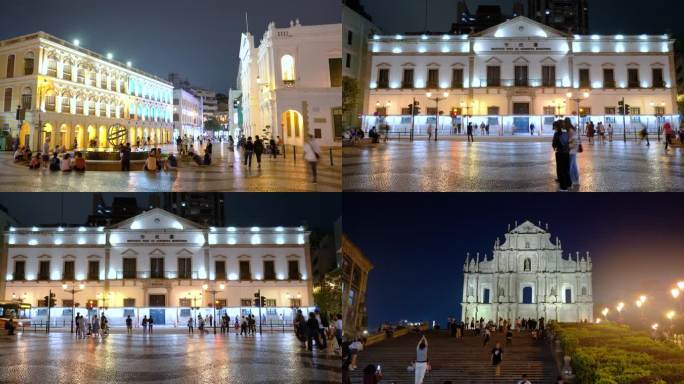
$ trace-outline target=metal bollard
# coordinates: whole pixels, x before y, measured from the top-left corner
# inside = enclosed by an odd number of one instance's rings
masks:
[[[293,159],[296,164],[296,148],[293,144]]]
[[[333,155],[333,150],[334,149],[330,148],[329,149],[330,165],[333,166],[334,166]]]

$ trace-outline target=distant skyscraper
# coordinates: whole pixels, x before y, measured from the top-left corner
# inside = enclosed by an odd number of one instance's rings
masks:
[[[480,5],[474,14],[471,14],[465,1],[461,0],[457,5],[457,12],[458,14],[456,22],[452,24],[451,33],[458,34],[466,34],[475,33],[486,29],[501,23],[505,18],[499,5]]]
[[[584,35],[589,34],[588,5],[588,0],[528,0],[528,17],[562,31],[571,33]]]
[[[221,227],[224,225],[224,203],[223,194],[217,193],[163,193],[160,199],[156,199],[150,198],[151,205],[153,201],[156,206],[170,212],[187,219],[203,225]]]

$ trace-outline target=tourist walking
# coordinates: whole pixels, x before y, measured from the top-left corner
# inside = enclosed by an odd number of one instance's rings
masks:
[[[121,170],[122,172],[126,172],[130,171],[130,163],[131,145],[130,143],[126,143],[126,145],[121,147],[120,153],[121,165]]]
[[[321,343],[319,337],[319,323],[315,316],[314,312],[310,312],[309,317],[306,323],[307,331],[307,350],[312,352],[314,340],[318,349],[321,349]]]
[[[663,127],[663,130],[665,138],[665,151],[667,151],[671,140],[674,141],[675,137],[674,132],[670,123],[666,122]]]
[[[252,162],[252,156],[254,152],[254,143],[252,142],[252,138],[250,135],[244,145],[245,154],[244,165],[246,165],[250,168],[251,168]]]
[[[422,384],[426,373],[428,369],[428,342],[424,334],[419,341],[416,350],[416,357],[414,373],[415,373],[415,384]]]
[[[491,355],[491,359],[492,363],[495,368],[495,376],[499,377],[501,374],[501,365],[503,354],[503,350],[499,342],[497,342],[494,349],[492,350]]]
[[[258,135],[255,136],[254,147],[254,153],[256,156],[257,164],[257,168],[260,169],[261,167],[261,158],[264,151],[264,144],[262,139],[260,139]]]
[[[473,127],[472,122],[469,122],[467,126],[467,141],[470,142],[474,142],[473,129]]]
[[[91,326],[91,333],[95,339],[96,338],[97,338],[99,334],[99,327],[100,323],[97,315],[96,314],[92,317]]]
[[[317,168],[318,162],[320,158],[320,148],[315,140],[312,135],[309,134],[307,139],[304,144],[304,158],[308,163],[310,167],[312,173],[313,179],[313,183],[316,184],[317,182]]]
[[[428,124],[427,131],[428,137],[428,141],[431,141],[433,130],[431,123],[429,126]]]
[[[153,324],[154,322],[152,317],[150,315],[150,318],[148,320],[148,330],[149,334],[152,334],[153,332]]]
[[[132,319],[130,315],[128,315],[125,322],[126,322],[127,332],[128,334],[132,334]]]
[[[564,121],[565,128],[568,133],[569,145],[569,162],[570,160],[569,169],[570,178],[573,185],[579,186],[580,184],[578,164],[577,159],[577,155],[583,151],[583,148],[581,142],[581,137],[572,124],[569,118],[566,118]],[[600,123],[598,127],[601,127]]]
[[[611,143],[613,141],[613,137],[614,131],[612,124],[608,124],[607,131],[608,135],[608,139]]]
[[[342,346],[343,325],[343,319],[342,314],[338,313],[336,317],[335,326],[335,336],[337,340],[338,345]]]
[[[487,345],[491,337],[491,332],[489,327],[485,327],[484,329],[483,336],[483,347]]]
[[[269,139],[269,143],[271,154],[273,159],[276,159],[277,157],[278,152],[278,148],[276,144],[276,141],[272,136],[270,140]]]
[[[561,120],[554,122],[554,130],[555,132],[553,137],[552,146],[554,148],[556,160],[556,167],[557,179],[560,184],[560,191],[566,192],[572,185],[569,172],[570,166],[569,141],[568,132],[563,129],[563,123]]]
[[[194,320],[192,316],[188,319],[187,325],[188,329],[188,333],[190,334],[194,334],[194,328],[193,324]]]
[[[141,322],[143,333],[143,335],[147,334],[148,328],[148,321],[147,315],[144,315],[144,316]]]
[[[646,127],[642,125],[642,130],[641,128],[640,135],[641,137],[640,142],[643,142],[645,139],[647,143],[647,146],[650,146],[649,136],[648,131]]]
[[[321,341],[321,348],[326,350],[327,346],[327,338],[325,330],[327,329],[328,325],[327,316],[321,316],[320,310],[316,308],[315,312],[315,316],[318,323],[319,333],[319,337]]]

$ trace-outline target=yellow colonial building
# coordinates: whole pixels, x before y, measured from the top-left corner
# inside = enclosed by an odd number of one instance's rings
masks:
[[[153,144],[172,143],[173,119],[173,87],[171,83],[134,68],[131,62],[123,63],[114,60],[112,54],[102,55],[42,32],[0,41],[0,128],[19,140],[20,146],[27,145],[33,150],[40,149],[45,141],[49,140],[50,146],[63,145],[68,149],[104,149],[111,148],[120,143],[149,140]],[[23,116],[17,112],[21,108]]]

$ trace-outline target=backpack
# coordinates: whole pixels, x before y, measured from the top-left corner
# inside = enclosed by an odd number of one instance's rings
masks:
[[[52,171],[59,171],[60,169],[60,162],[59,158],[55,157],[54,157],[50,160],[49,169]]]

